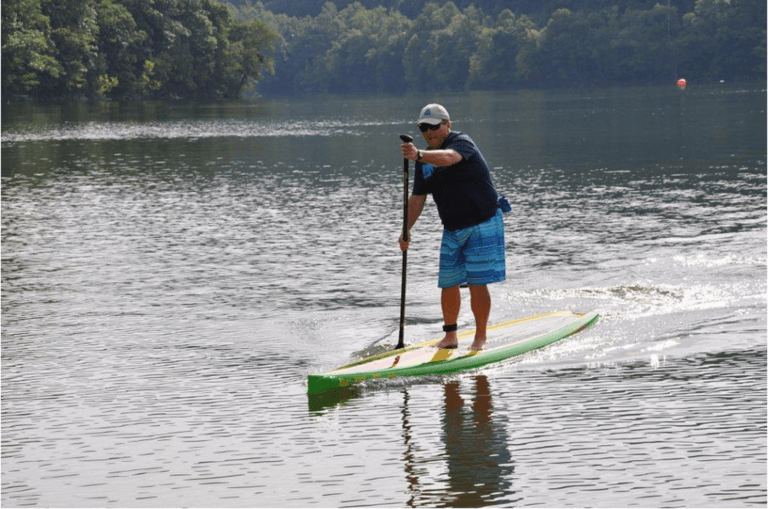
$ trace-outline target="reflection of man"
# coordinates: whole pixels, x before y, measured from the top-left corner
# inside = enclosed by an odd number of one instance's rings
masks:
[[[491,309],[491,298],[487,285],[505,280],[505,257],[504,226],[497,193],[494,187],[487,162],[472,139],[467,134],[451,131],[450,117],[445,108],[438,104],[429,104],[422,109],[417,124],[428,146],[428,150],[419,150],[411,143],[401,144],[401,150],[404,158],[417,161],[413,191],[409,201],[408,232],[417,221],[423,209],[427,195],[432,194],[444,228],[440,256],[439,286],[442,290],[441,299],[445,336],[437,346],[441,348],[454,348],[458,347],[457,324],[461,302],[460,285],[467,282],[470,291],[471,307],[476,323],[476,335],[471,350],[481,350],[486,341],[486,327]],[[410,244],[400,237],[400,247],[404,252]]]
[[[445,402],[444,437],[447,456],[451,501],[449,505],[453,507],[474,507],[493,504],[511,493],[511,477],[515,470],[511,463],[511,456],[507,447],[507,434],[503,425],[495,424],[492,419],[493,409],[487,376],[476,376],[475,395],[471,410],[471,423],[466,423],[467,413],[463,411],[464,401],[459,392],[459,382],[450,382],[445,384]]]

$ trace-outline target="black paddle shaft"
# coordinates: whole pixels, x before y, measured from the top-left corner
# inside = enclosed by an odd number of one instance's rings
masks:
[[[404,250],[402,260],[401,298],[399,336],[398,344],[395,349],[400,349],[404,347],[404,333],[405,311],[406,285],[407,261],[407,250]],[[409,159],[403,158],[403,230],[402,237],[404,242],[408,242],[408,199],[409,177]],[[404,143],[413,143],[413,137],[403,134],[399,136]]]
[[[408,199],[409,177],[409,164],[408,159],[403,158],[403,193],[404,197],[403,204],[404,209],[403,226],[403,239],[406,243],[409,241],[408,236]],[[402,134],[404,135],[400,135],[401,140],[405,143],[412,143],[413,141],[412,137]]]

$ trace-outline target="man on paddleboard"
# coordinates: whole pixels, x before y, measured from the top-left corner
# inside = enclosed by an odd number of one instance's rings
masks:
[[[471,349],[481,350],[486,340],[486,330],[491,308],[491,297],[486,285],[505,280],[505,248],[502,212],[487,162],[472,139],[464,133],[451,131],[451,121],[447,110],[439,104],[429,104],[422,109],[417,124],[429,148],[420,151],[411,143],[401,144],[403,158],[416,161],[414,185],[408,204],[408,239],[411,240],[410,230],[419,218],[428,194],[432,194],[444,229],[440,253],[439,286],[442,290],[441,299],[445,336],[438,344],[437,348],[454,348],[458,347],[457,324],[461,304],[460,285],[467,283],[470,291],[471,306],[476,322],[476,334]],[[410,245],[400,235],[400,249],[406,251]]]

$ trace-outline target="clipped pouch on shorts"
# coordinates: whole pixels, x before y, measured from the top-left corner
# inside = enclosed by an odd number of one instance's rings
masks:
[[[511,212],[511,206],[508,200],[505,196],[499,196],[498,201],[498,205],[501,209],[504,214]]]

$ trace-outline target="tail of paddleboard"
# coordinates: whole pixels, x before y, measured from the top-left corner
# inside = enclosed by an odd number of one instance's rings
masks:
[[[308,394],[314,394],[347,387],[353,384],[368,380],[391,379],[410,376],[450,374],[473,369],[514,357],[546,346],[581,331],[595,323],[600,316],[596,313],[576,314],[566,311],[559,311],[501,323],[488,327],[488,338],[485,349],[479,352],[462,349],[437,349],[433,347],[441,340],[435,339],[402,349],[387,352],[360,360],[326,373],[308,375]],[[460,339],[475,335],[473,330],[458,335]]]

